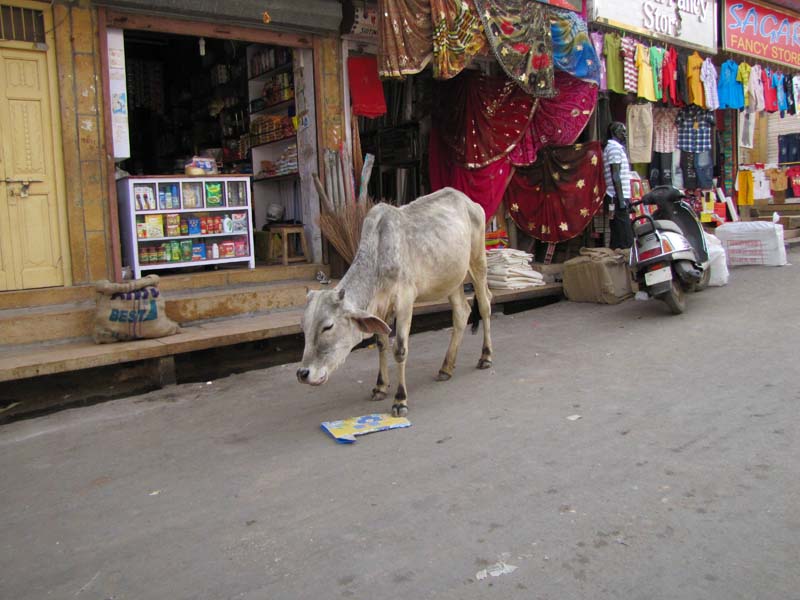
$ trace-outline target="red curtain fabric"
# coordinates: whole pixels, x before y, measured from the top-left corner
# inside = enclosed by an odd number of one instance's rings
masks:
[[[378,74],[377,60],[376,56],[351,56],[347,60],[349,85],[352,108],[354,115],[375,118],[385,114],[387,110],[383,87]]]
[[[505,199],[510,214],[518,227],[537,239],[547,242],[561,242],[572,238],[582,233],[596,212],[602,208],[605,186],[603,174],[602,151],[600,142],[593,142],[569,146],[546,146],[539,150],[539,158],[532,166],[516,169],[507,189]]]
[[[452,187],[463,192],[484,208],[487,221],[495,214],[502,200],[511,175],[512,168],[508,158],[502,158],[484,167],[476,169],[468,169],[455,162],[452,157],[452,153],[442,141],[438,132],[434,129],[430,134],[429,151],[429,173],[432,192],[447,187]]]
[[[580,79],[562,71],[556,71],[555,82],[557,94],[554,98],[541,98],[534,116],[519,143],[511,152],[511,160],[514,165],[529,165],[535,162],[539,149],[546,145],[569,145],[575,142],[587,124],[597,103],[598,86]]]
[[[435,83],[434,94],[433,120],[440,132],[444,144],[452,154],[455,163],[470,168],[480,168],[508,155],[517,144],[528,127],[535,110],[538,99],[534,99],[505,77],[490,77],[474,71],[465,71],[450,80]]]

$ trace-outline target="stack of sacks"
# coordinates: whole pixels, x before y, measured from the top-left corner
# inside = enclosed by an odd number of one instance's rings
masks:
[[[545,285],[543,275],[530,267],[532,255],[522,251],[509,248],[505,248],[487,251],[488,281],[489,288],[502,289],[519,289],[534,286]]]

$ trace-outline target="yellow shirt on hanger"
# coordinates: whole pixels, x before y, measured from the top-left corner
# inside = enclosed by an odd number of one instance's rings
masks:
[[[656,101],[652,66],[649,48],[641,44],[637,44],[636,49],[636,64],[638,68],[638,89],[637,93],[638,97],[654,102]]]
[[[687,79],[689,95],[689,100],[690,104],[695,104],[704,108],[706,107],[705,98],[701,76],[701,70],[703,62],[703,58],[696,51],[688,57],[687,64]]]

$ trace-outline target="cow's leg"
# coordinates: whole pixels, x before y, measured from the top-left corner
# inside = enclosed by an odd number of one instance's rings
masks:
[[[385,399],[387,395],[389,387],[388,366],[389,336],[382,334],[377,334],[377,343],[379,354],[379,371],[375,388],[372,391],[372,400],[377,401],[381,401]]]
[[[392,412],[393,416],[401,417],[408,415],[408,398],[405,373],[406,361],[408,354],[408,347],[413,310],[414,295],[406,291],[397,301],[395,314],[396,320],[396,333],[394,351],[398,374],[397,385]]]
[[[442,381],[449,380],[453,374],[455,367],[458,349],[463,337],[464,331],[466,327],[470,312],[469,306],[463,291],[463,286],[459,285],[459,287],[448,297],[452,307],[453,321],[453,330],[449,346],[441,368],[438,373],[437,380]]]
[[[476,368],[486,369],[492,366],[492,346],[490,332],[491,302],[492,295],[488,287],[487,274],[487,267],[485,251],[485,242],[484,235],[481,230],[480,235],[473,236],[470,270],[473,280],[475,295],[483,325],[483,343],[481,356]]]

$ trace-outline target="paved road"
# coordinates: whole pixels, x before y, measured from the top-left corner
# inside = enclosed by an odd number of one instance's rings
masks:
[[[412,336],[408,369],[412,428],[363,436],[354,446],[338,445],[318,429],[320,422],[389,408],[365,402],[376,373],[376,357],[367,350],[356,352],[325,388],[296,385],[291,364],[60,413],[0,427],[0,597],[11,599],[397,599],[658,599],[783,600],[800,597],[800,450],[798,332],[799,268],[738,268],[729,285],[690,296],[688,313],[673,318],[660,303],[630,301],[617,306],[562,303],[493,320],[496,361],[493,371],[475,371],[481,336],[466,337],[455,379],[444,384],[433,380],[448,343],[442,331]]]

